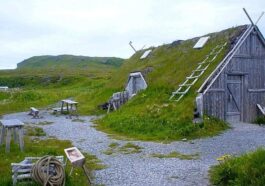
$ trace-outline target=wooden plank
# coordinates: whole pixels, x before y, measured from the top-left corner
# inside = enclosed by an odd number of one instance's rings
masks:
[[[252,56],[248,54],[240,53],[242,54],[238,54],[234,55],[234,58],[243,58],[247,59],[252,58]]]
[[[18,138],[17,134],[18,130],[17,132],[17,127],[15,128],[13,128],[13,132],[14,140],[15,143],[18,143]]]
[[[7,130],[6,141],[6,148],[5,150],[8,154],[10,152],[10,148],[11,136],[11,129],[9,128],[5,129]]]
[[[221,88],[213,88],[208,90],[210,92],[225,92],[225,89]]]
[[[7,128],[11,127],[22,126],[24,125],[23,122],[19,121],[21,120],[15,119],[10,119],[8,120],[0,120],[0,121],[4,127],[9,127]]]
[[[30,173],[32,169],[32,165],[30,168],[20,168],[16,170],[16,173]]]
[[[23,180],[21,179],[31,178],[31,174],[20,174],[22,175],[17,175],[17,180]],[[13,176],[12,177],[13,179]]]
[[[5,131],[5,127],[3,126],[1,126],[0,137],[0,144],[1,146],[4,142]]]
[[[227,72],[227,75],[235,75],[233,76],[239,75],[244,76],[242,75],[247,75],[250,73],[246,72],[234,71],[232,72]]]
[[[265,89],[248,89],[248,92],[253,93],[265,92]]]
[[[21,126],[18,130],[19,136],[19,141],[20,149],[23,153],[24,149],[24,144],[23,133],[23,129]]]

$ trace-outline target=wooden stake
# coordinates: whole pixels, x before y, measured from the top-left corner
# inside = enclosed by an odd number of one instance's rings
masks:
[[[257,24],[263,16],[264,14],[264,12],[262,12],[260,16],[257,20],[255,24],[256,26]]]
[[[137,52],[137,50],[133,47],[132,42],[131,40],[129,43],[129,44],[134,51]]]
[[[250,21],[253,26],[254,24],[251,18],[245,8],[243,8],[243,10]]]

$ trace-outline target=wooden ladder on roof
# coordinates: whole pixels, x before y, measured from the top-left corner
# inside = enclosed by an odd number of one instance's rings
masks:
[[[196,69],[192,71],[192,73],[187,77],[186,78],[184,82],[180,84],[178,89],[176,91],[172,92],[170,99],[171,101],[174,97],[175,98],[177,102],[181,100],[183,97],[183,96],[187,94],[190,89],[198,80],[200,76],[202,76],[209,66],[217,57],[221,52],[227,44],[227,42],[223,43],[225,44],[218,45],[211,50],[211,51],[202,62],[198,63],[198,65]]]

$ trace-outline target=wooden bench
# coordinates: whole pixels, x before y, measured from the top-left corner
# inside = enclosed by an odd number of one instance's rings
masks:
[[[39,110],[33,107],[30,107],[30,110],[29,115],[32,115],[34,119],[35,118],[40,118],[39,115]]]
[[[65,104],[67,109],[67,114],[69,114],[69,118],[71,119],[74,115],[78,117],[77,107],[78,103],[78,102],[72,100],[66,99],[65,100],[61,100],[61,105],[62,103],[61,107],[63,108]]]
[[[54,114],[56,114],[62,111],[62,108],[60,107],[56,107],[58,108],[54,108],[52,109]],[[67,111],[67,107],[63,107],[63,111]]]
[[[32,180],[31,173],[32,167],[37,160],[41,159],[41,157],[26,157],[24,160],[19,163],[11,163],[12,173],[12,177],[13,185],[16,185],[18,181],[28,179]],[[61,162],[64,166],[65,167],[66,165],[64,161],[64,157],[62,156],[56,156],[55,158]]]
[[[17,143],[19,143],[20,149],[22,152],[24,149],[24,143],[23,136],[24,134],[23,129],[24,123],[17,119],[10,119],[8,120],[0,120],[0,127],[1,125],[0,132],[0,145],[4,142],[4,138],[6,138],[6,151],[7,153],[10,152],[11,133],[13,131],[14,142]]]

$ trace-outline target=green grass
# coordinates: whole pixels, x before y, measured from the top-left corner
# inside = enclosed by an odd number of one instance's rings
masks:
[[[76,119],[72,119],[72,122],[79,122],[84,123],[85,121],[85,120],[77,118]]]
[[[124,154],[133,154],[142,152],[141,149],[142,151],[143,147],[141,147],[132,143],[126,143],[126,144],[119,148],[119,152],[123,153]]]
[[[79,102],[79,113],[82,114],[91,113],[95,113],[100,112],[89,104],[84,104],[88,101],[86,97],[83,97],[84,93],[88,95],[93,93],[102,87],[108,80],[108,78],[100,75],[97,79],[80,76],[69,76],[64,78],[58,82],[49,82],[45,80],[43,76],[36,76],[30,75],[23,78],[22,79],[18,76],[6,77],[8,76],[0,77],[0,81],[3,80],[5,85],[12,87],[21,86],[21,88],[17,90],[13,90],[6,92],[0,92],[0,114],[13,113],[11,112],[29,111],[29,108],[33,106],[34,107],[39,109],[44,108],[57,102],[63,99],[69,98],[73,98]]]
[[[37,125],[50,125],[54,123],[55,122],[47,121],[41,121],[43,122],[38,122]]]
[[[46,136],[46,134],[43,129],[39,127],[27,126],[26,127],[27,131],[27,135],[30,136]]]
[[[228,159],[217,165],[211,168],[210,173],[210,180],[213,185],[227,186],[231,185],[235,186],[239,185],[254,186],[261,186],[265,185],[265,150],[263,149],[259,149],[254,152],[248,153],[239,157],[235,157]]]
[[[133,154],[142,152],[143,147],[141,147],[132,143],[129,143],[131,142],[124,144],[126,145],[121,146],[117,143],[115,142],[110,144],[108,149],[102,152],[103,153],[106,155],[111,155],[119,153],[124,154]]]
[[[186,120],[177,122],[167,119],[159,119],[155,120],[151,117],[147,118],[142,118],[135,116],[130,116],[125,118],[123,115],[119,118],[117,118],[107,121],[110,123],[106,123],[96,126],[96,128],[103,131],[114,135],[114,139],[116,135],[117,136],[126,138],[137,139],[147,141],[157,141],[167,143],[176,140],[180,140],[184,138],[192,139],[209,136],[213,136],[218,134],[223,131],[229,128],[227,124],[217,119],[213,118],[206,117],[203,123],[199,124],[194,124],[190,121]],[[105,117],[108,119],[109,115]]]
[[[11,168],[10,164],[13,163],[22,161],[26,157],[30,156],[35,157],[40,157],[46,155],[64,155],[64,149],[67,148],[72,147],[71,141],[64,141],[55,139],[51,139],[41,140],[37,138],[32,138],[33,133],[29,134],[28,131],[24,139],[25,141],[25,151],[21,153],[17,144],[11,143],[11,148],[10,153],[6,154],[5,151],[5,146],[3,145],[0,146],[0,159],[1,157],[0,166],[0,185],[10,186],[12,185],[11,172]],[[66,186],[74,186],[78,185],[83,186],[88,185],[86,178],[81,169],[76,168],[70,177],[69,174],[71,168],[69,162],[66,168],[67,177],[66,182]],[[85,153],[86,161],[86,165],[91,172],[95,170],[100,170],[106,168],[96,156]],[[21,182],[18,186],[25,185],[32,185],[34,186],[38,184],[33,184],[25,183]]]
[[[168,153],[170,154],[161,154],[157,153],[151,154],[151,157],[162,158],[177,158],[183,160],[187,160],[198,159],[199,157],[199,155],[197,154],[183,154],[179,152],[175,151],[172,152]]]

